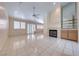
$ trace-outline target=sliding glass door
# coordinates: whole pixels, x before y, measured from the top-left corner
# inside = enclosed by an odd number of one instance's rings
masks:
[[[32,34],[36,31],[35,24],[27,24],[27,32],[28,34]]]

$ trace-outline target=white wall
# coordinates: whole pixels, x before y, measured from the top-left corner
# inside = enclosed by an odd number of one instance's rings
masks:
[[[1,50],[6,42],[6,41],[8,38],[8,27],[9,29],[8,24],[9,26],[8,21],[8,16],[4,8],[0,6],[0,50]]]

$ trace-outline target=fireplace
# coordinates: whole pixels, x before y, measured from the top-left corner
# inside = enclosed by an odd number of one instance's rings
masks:
[[[49,36],[52,37],[56,37],[57,39],[57,30],[49,30]]]

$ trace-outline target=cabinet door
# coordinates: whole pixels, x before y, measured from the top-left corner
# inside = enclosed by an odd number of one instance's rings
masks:
[[[78,39],[78,30],[69,30],[69,37],[67,37],[71,40],[77,41]]]
[[[68,39],[68,30],[61,30],[61,38],[64,39]]]

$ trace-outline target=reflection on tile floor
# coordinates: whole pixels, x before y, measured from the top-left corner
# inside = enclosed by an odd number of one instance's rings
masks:
[[[51,37],[45,37],[42,35],[37,35],[29,34],[31,35],[21,36],[10,37],[7,41],[2,49],[1,51],[0,49],[0,55],[9,56],[74,56],[72,55],[77,56],[79,55],[79,43],[75,42],[62,39],[55,38]]]

